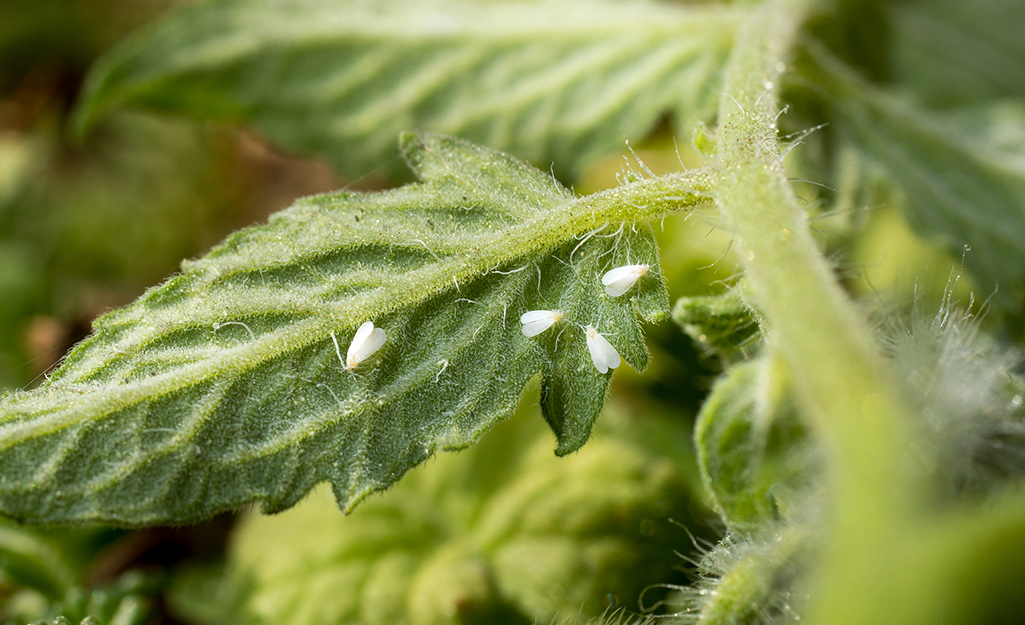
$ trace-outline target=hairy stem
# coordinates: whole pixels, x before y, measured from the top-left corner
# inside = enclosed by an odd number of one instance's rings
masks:
[[[753,13],[740,36],[729,65],[724,96],[721,101],[719,140],[716,167],[716,199],[734,231],[758,305],[765,315],[771,347],[779,352],[791,368],[803,411],[826,449],[831,463],[832,533],[824,571],[825,586],[818,589],[819,606],[830,606],[829,622],[870,622],[860,618],[859,604],[872,604],[852,588],[870,586],[875,563],[858,551],[886,544],[913,508],[917,488],[915,473],[907,465],[909,434],[904,400],[887,373],[888,367],[874,345],[870,328],[857,314],[813,242],[806,216],[786,179],[776,134],[778,79],[797,28],[810,8],[811,0],[771,0]]]

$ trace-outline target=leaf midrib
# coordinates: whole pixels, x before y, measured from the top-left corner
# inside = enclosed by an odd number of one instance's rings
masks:
[[[47,403],[49,392],[59,389],[76,391],[74,383],[55,383],[40,396],[31,396],[26,403],[36,407],[20,413],[24,419],[16,423],[0,425],[0,451],[37,437],[52,433],[79,423],[101,418],[109,413],[206,382],[229,371],[247,370],[265,362],[324,340],[330,333],[347,330],[368,317],[381,317],[455,288],[454,280],[466,284],[481,277],[484,272],[528,255],[549,250],[602,223],[646,221],[654,217],[708,203],[707,194],[711,187],[706,171],[693,171],[640,181],[574,200],[482,239],[460,256],[425,269],[426,276],[420,281],[420,271],[413,275],[417,288],[400,293],[376,291],[367,295],[362,306],[350,301],[338,306],[339,316],[307,319],[261,336],[254,341],[224,350],[223,355],[203,360],[152,377],[140,382],[122,385],[113,393],[110,384],[97,385],[83,393],[73,408],[54,411]],[[680,194],[681,186],[693,189]],[[13,395],[12,400],[27,396]]]

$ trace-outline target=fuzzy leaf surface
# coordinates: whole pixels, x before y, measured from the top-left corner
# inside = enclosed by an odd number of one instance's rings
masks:
[[[705,201],[708,191],[683,192],[680,186],[705,184],[702,172],[644,181],[577,199],[547,175],[505,155],[444,136],[408,134],[402,141],[407,160],[423,182],[376,194],[341,192],[304,198],[261,225],[235,233],[204,258],[184,263],[182,273],[94,323],[94,334],[72,351],[43,387],[0,399],[0,512],[17,520],[54,523],[99,520],[126,525],[189,522],[256,501],[267,511],[287,509],[319,482],[329,480],[339,504],[348,509],[440,450],[465,448],[511,410],[528,380],[541,371],[544,415],[555,431],[560,455],[582,446],[602,406],[611,375],[600,375],[590,362],[581,325],[594,324],[634,368],[643,369],[648,358],[637,315],[654,322],[668,318],[668,299],[647,217]],[[388,333],[383,348],[351,372],[343,368],[344,351],[357,327],[369,319]],[[653,267],[629,297],[606,298],[599,280],[603,270],[639,259]],[[524,310],[559,308],[566,319],[536,338],[523,337],[517,320]]]
[[[757,341],[760,329],[756,316],[745,299],[741,287],[735,287],[720,295],[715,295],[684,297],[677,300],[672,313],[674,320],[706,355],[714,355],[727,362],[739,354],[746,357],[746,350],[754,345]]]
[[[805,431],[800,421],[786,370],[780,362],[769,357],[759,357],[736,366],[718,380],[699,414],[694,433],[699,465],[704,480],[715,500],[717,510],[731,529],[741,533],[759,528],[786,515],[789,494],[806,484],[812,456]]]
[[[721,85],[720,73],[730,47],[738,11],[720,7],[691,7],[598,0],[563,2],[473,2],[466,0],[404,0],[382,3],[324,0],[214,0],[185,8],[112,52],[94,68],[78,115],[84,124],[114,106],[128,105],[210,119],[249,123],[274,142],[289,149],[327,157],[344,175],[364,175],[373,164],[389,162],[395,135],[411,128],[449,133],[500,148],[568,175],[593,157],[621,149],[624,139],[642,139],[667,112],[687,122],[713,114]]]

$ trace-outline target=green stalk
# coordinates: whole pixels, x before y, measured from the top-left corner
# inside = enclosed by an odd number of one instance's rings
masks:
[[[888,375],[887,365],[875,346],[870,328],[851,305],[813,241],[806,215],[790,187],[784,169],[775,130],[779,77],[795,34],[811,6],[811,0],[770,0],[754,11],[741,32],[729,64],[724,95],[719,110],[720,127],[715,167],[716,199],[735,236],[757,304],[764,314],[770,346],[783,356],[792,372],[802,409],[830,458],[831,499],[829,548],[823,567],[823,585],[813,590],[817,600],[810,616],[821,623],[828,607],[829,622],[864,623],[862,609],[873,601],[853,589],[870,591],[878,574],[869,552],[891,543],[916,507],[920,477],[907,465],[910,437],[906,403]]]

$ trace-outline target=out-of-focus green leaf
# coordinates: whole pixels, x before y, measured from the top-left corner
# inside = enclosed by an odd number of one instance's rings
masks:
[[[359,176],[394,156],[393,137],[410,128],[460,135],[569,174],[594,157],[621,148],[625,139],[641,139],[670,111],[685,125],[713,113],[738,11],[720,6],[694,7],[596,0],[565,2],[410,0],[382,3],[324,0],[219,0],[197,4],[175,14],[107,55],[94,69],[78,114],[84,124],[112,107],[126,104],[202,118],[251,123],[274,142],[300,152],[325,155],[343,173]]]
[[[840,117],[843,132],[906,194],[906,208],[911,225],[938,240],[958,256],[968,246],[965,263],[984,292],[997,291],[994,301],[1013,308],[1025,302],[1025,167],[1025,103],[1019,100],[954,113],[931,111],[872,86],[822,49],[812,48],[820,70],[815,74]]]
[[[676,303],[672,314],[674,320],[695,343],[701,349],[707,354],[713,354],[727,361],[736,353],[752,346],[759,332],[759,325],[752,310],[744,298],[740,287],[735,287],[720,295],[710,296],[697,296],[680,298]]]
[[[5,216],[13,199],[28,185],[32,177],[41,168],[45,150],[40,142],[16,136],[0,136],[0,217]]]
[[[788,515],[793,496],[808,483],[811,458],[804,427],[798,417],[786,369],[778,359],[762,357],[735,366],[718,381],[702,408],[695,426],[695,442],[703,478],[714,498],[717,510],[732,531],[745,532],[759,528]]]
[[[16,202],[42,166],[45,150],[39,141],[13,136],[0,136],[0,303],[0,360],[0,389],[26,383],[27,379],[17,375],[15,371],[26,359],[19,344],[18,331],[24,319],[31,311],[45,289],[43,285],[44,278],[36,246],[20,237],[11,236]]]
[[[151,615],[151,607],[145,596],[153,594],[155,587],[154,579],[133,570],[97,588],[88,589],[81,586],[66,586],[57,595],[46,589],[41,595],[39,589],[27,587],[9,587],[4,589],[8,594],[0,604],[0,623],[74,623],[112,625],[143,625]]]
[[[17,583],[37,590],[51,598],[59,597],[77,582],[77,573],[58,547],[35,531],[0,522],[0,571],[4,577]]]
[[[216,561],[177,567],[165,595],[170,613],[178,620],[193,625],[221,625],[225,623],[242,622],[237,609],[238,599],[230,582],[224,562],[219,559]]]
[[[602,406],[611,375],[599,373],[591,361],[582,327],[595,325],[634,368],[644,369],[648,358],[637,315],[654,322],[668,318],[668,302],[647,217],[705,202],[704,172],[643,181],[578,199],[548,176],[505,155],[439,135],[405,135],[406,157],[424,182],[380,194],[338,193],[306,198],[263,225],[238,232],[204,258],[184,264],[183,273],[95,323],[95,334],[74,349],[41,389],[11,394],[0,401],[0,509],[10,517],[37,522],[103,520],[123,525],[190,522],[258,500],[268,512],[288,508],[320,481],[330,481],[340,504],[348,509],[371,493],[389,487],[408,470],[440,450],[465,448],[512,409],[528,379],[542,371],[542,406],[564,455],[583,445]],[[599,279],[608,268],[644,260],[652,269],[627,295],[607,297]],[[371,320],[388,334],[380,351],[353,365],[343,353],[358,327]],[[537,337],[525,337],[517,320],[524,311],[561,309],[566,319]]]
[[[1007,97],[1019,99],[1025,95],[1025,39],[1022,35],[1022,26],[1025,22],[1025,3],[1011,0],[913,0],[897,2],[880,2],[888,18],[890,65],[890,78],[902,88],[910,87],[923,102],[930,106],[948,107],[974,103],[985,103]]]
[[[49,350],[61,348],[78,323],[86,323],[99,312],[130,299],[174,269],[183,257],[194,255],[208,247],[239,221],[253,221],[230,211],[227,200],[238,187],[230,177],[224,137],[200,131],[190,124],[132,114],[109,116],[87,145],[73,150],[62,145],[56,131],[48,128],[0,143],[0,160],[17,166],[7,171],[9,187],[0,191],[0,327],[0,386],[24,387],[61,355]],[[53,328],[40,336],[38,327]]]
[[[153,580],[137,572],[130,572],[110,584],[98,589],[88,590],[76,587],[68,590],[64,597],[51,608],[52,613],[59,614],[72,622],[89,623],[97,625],[143,625],[151,618],[151,607],[143,596],[152,592]]]
[[[671,525],[669,518],[684,522],[689,518],[687,486],[675,468],[675,461],[636,443],[630,421],[613,410],[592,442],[571,458],[553,459],[543,429],[523,415],[501,425],[466,453],[444,456],[420,468],[384,496],[368,502],[349,518],[338,515],[328,494],[320,490],[296,508],[278,516],[249,515],[239,529],[232,550],[233,575],[239,587],[245,589],[244,606],[257,623],[361,623],[365,625],[399,623],[548,623],[566,609],[584,619],[602,613],[609,601],[635,610],[638,593],[649,583],[665,580],[678,560],[670,547],[687,534]],[[685,425],[668,423],[665,427],[685,436]]]
[[[26,360],[19,343],[19,330],[25,317],[33,308],[32,304],[38,300],[43,287],[44,275],[27,245],[0,245],[0,297],[4,303],[0,307],[0,325],[4,330],[0,337],[0,389],[26,383],[25,376],[20,376],[16,373]]]

